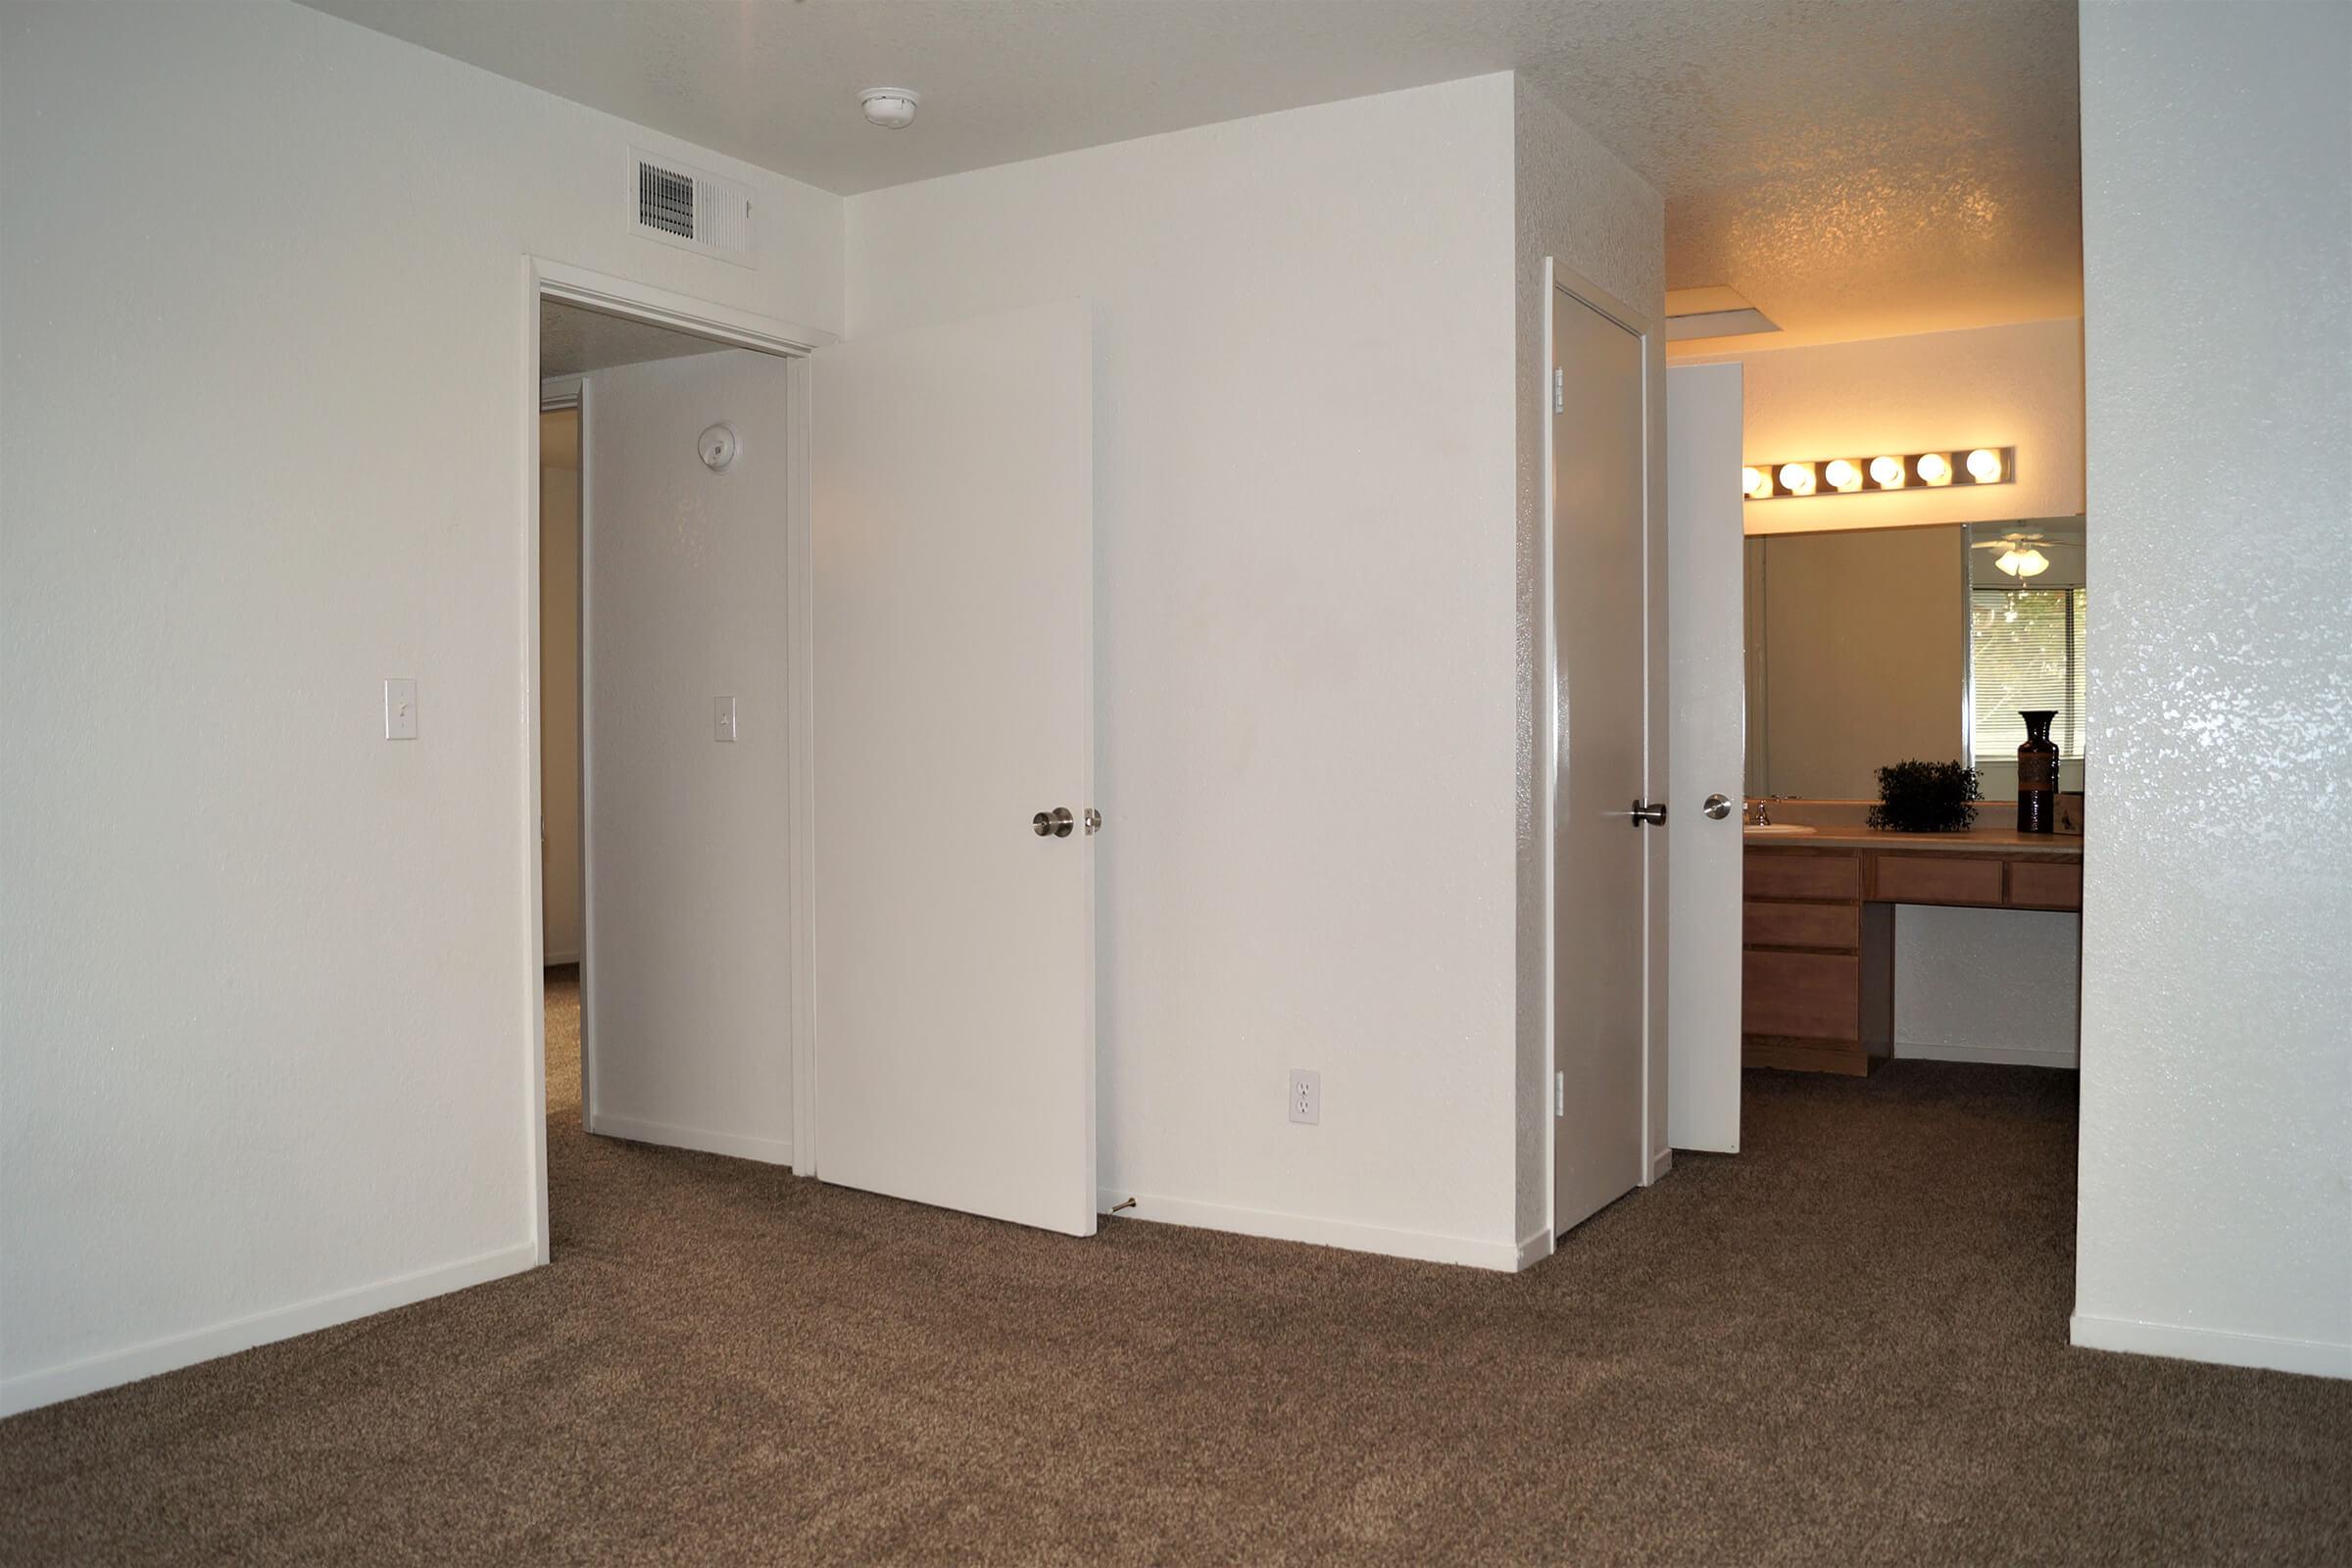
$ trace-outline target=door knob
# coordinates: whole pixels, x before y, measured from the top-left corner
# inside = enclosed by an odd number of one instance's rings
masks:
[[[1071,835],[1076,819],[1067,807],[1059,807],[1050,811],[1038,811],[1033,818],[1033,828],[1037,836],[1065,838]]]
[[[1720,793],[1708,795],[1702,807],[1703,813],[1710,819],[1721,820],[1728,816],[1732,808],[1730,798]]]
[[[1628,813],[1637,825],[1663,825],[1667,818],[1667,807],[1663,804],[1646,804],[1637,798]]]

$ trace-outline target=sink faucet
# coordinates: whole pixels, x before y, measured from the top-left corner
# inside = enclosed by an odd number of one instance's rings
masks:
[[[1769,802],[1780,798],[1773,796],[1762,798],[1751,798],[1749,802],[1750,815],[1745,819],[1748,825],[1761,826],[1772,825],[1769,813]]]

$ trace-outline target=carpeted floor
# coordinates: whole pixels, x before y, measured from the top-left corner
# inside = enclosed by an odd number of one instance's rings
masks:
[[[2070,1350],[2074,1080],[2031,1069],[1898,1062],[1869,1082],[1751,1073],[1743,1155],[1681,1157],[1670,1178],[1596,1216],[1543,1266],[1517,1278],[1123,1221],[1081,1243],[825,1187],[757,1164],[586,1138],[577,1128],[576,998],[552,1008],[550,1111],[555,1260],[550,1268],[0,1423],[0,1561],[93,1563],[992,1561],[1461,1562],[2352,1562],[2352,1384]]]

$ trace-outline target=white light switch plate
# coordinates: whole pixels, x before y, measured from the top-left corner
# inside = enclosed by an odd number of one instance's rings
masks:
[[[384,731],[386,740],[415,740],[418,733],[416,682],[414,678],[387,678],[384,683]]]
[[[737,725],[736,699],[732,697],[720,697],[715,700],[715,739],[720,742],[731,743],[737,740]]]

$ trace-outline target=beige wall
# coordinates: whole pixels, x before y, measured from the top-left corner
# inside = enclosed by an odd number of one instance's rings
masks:
[[[1956,760],[1961,757],[1966,660],[1960,529],[1937,526],[1749,539],[1749,636],[1763,647],[1761,689],[1750,681],[1751,768],[1749,793],[1835,799],[1876,798],[1876,769],[1902,760]]]
[[[1745,529],[1750,533],[1864,529],[2080,514],[2084,510],[2082,321],[2066,319],[1812,347],[1676,359],[1675,364],[1737,361],[1744,366],[1744,459],[1749,464],[1986,445],[2017,448],[2015,483],[1744,503]]]
[[[582,954],[582,890],[580,849],[580,760],[579,646],[580,567],[578,410],[574,408],[541,413],[540,608],[543,928],[545,958],[550,964],[576,961]]]

